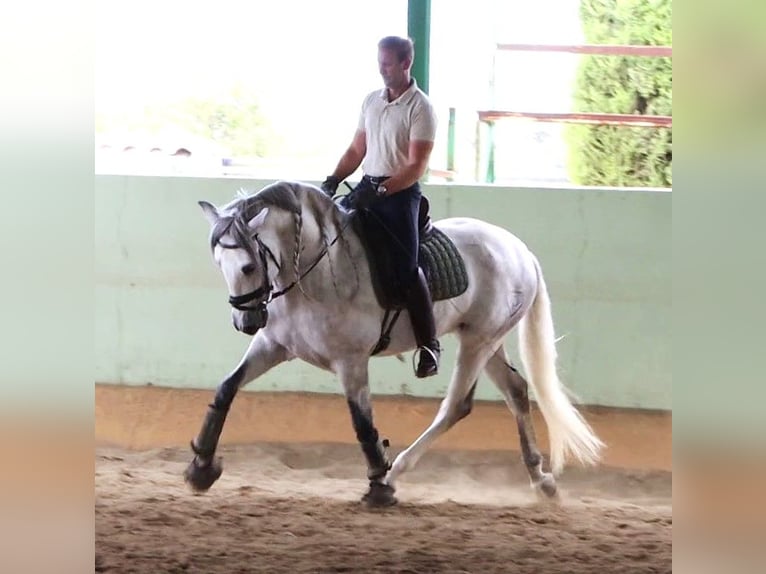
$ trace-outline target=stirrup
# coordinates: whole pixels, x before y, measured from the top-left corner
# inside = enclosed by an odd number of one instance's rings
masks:
[[[440,354],[440,349],[434,350],[425,345],[418,347],[416,353],[413,353],[413,369],[417,378],[426,378],[437,374],[438,370]],[[429,354],[433,362],[433,366],[429,365],[428,366],[429,371],[421,372],[420,368],[423,360],[423,355],[421,354],[425,351]],[[415,358],[418,354],[417,351],[420,351],[420,360],[417,366],[415,364]]]

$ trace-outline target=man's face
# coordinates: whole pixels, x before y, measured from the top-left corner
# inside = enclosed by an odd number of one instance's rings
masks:
[[[399,61],[395,52],[390,50],[380,49],[378,55],[379,71],[386,87],[389,88],[399,88],[407,83],[407,71],[409,67],[409,63],[407,60],[403,61]]]

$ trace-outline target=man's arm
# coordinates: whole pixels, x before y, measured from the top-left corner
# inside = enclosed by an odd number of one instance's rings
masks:
[[[398,192],[411,186],[421,178],[425,172],[428,166],[430,155],[434,145],[434,141],[418,140],[409,142],[407,162],[384,182],[388,195]]]
[[[366,154],[366,133],[361,130],[357,130],[350,145],[341,158],[332,174],[335,177],[341,182],[351,175],[360,165]]]

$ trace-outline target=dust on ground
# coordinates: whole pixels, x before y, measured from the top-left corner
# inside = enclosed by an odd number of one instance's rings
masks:
[[[358,446],[349,444],[261,443],[220,447],[225,472],[207,494],[193,494],[183,482],[182,474],[191,457],[190,449],[170,448],[137,451],[108,447],[97,447],[95,466],[96,571],[119,573],[322,573],[326,572],[473,573],[640,573],[672,571],[672,537],[671,472],[567,467],[558,482],[562,501],[557,505],[538,501],[515,451],[428,451],[415,469],[402,476],[398,485],[399,505],[385,509],[368,509],[359,501],[366,488],[365,463]]]

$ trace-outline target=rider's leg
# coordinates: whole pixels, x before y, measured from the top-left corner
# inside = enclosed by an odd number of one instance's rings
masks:
[[[433,314],[433,306],[427,282],[422,270],[418,269],[418,275],[416,279],[411,285],[407,293],[407,307],[417,344],[420,351],[419,363],[416,369],[416,376],[420,378],[428,377],[438,373],[438,364],[441,350],[439,342],[436,336],[435,322]]]
[[[418,265],[419,240],[418,229],[418,221],[421,193],[418,183],[411,187],[394,194],[374,204],[371,210],[391,236],[390,241],[393,257],[395,275],[394,279],[402,292],[410,318],[417,346],[420,351],[419,363],[415,373],[417,377],[428,377],[437,373],[440,353],[440,346],[436,336],[432,302],[426,279]]]

